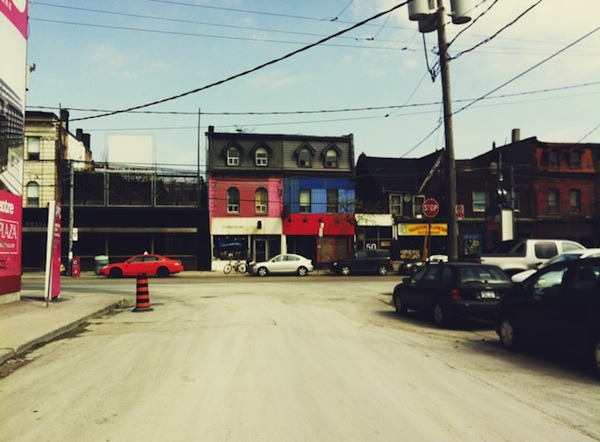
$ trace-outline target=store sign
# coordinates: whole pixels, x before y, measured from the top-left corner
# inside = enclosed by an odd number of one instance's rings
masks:
[[[448,232],[448,228],[446,223],[434,223],[430,224],[426,223],[408,223],[404,224],[398,224],[398,236],[426,236],[429,229],[429,236],[447,236]]]
[[[22,207],[21,196],[15,195],[4,191],[0,191],[0,294],[11,293],[18,284],[14,279],[20,277],[21,273],[21,254],[22,220]]]

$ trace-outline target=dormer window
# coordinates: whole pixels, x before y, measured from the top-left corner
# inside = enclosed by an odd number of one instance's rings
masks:
[[[549,167],[554,168],[558,168],[559,166],[559,155],[557,151],[555,150],[549,152]]]
[[[325,159],[325,167],[328,168],[337,168],[338,166],[338,156],[336,151],[332,149],[331,149],[326,152]]]
[[[227,165],[230,166],[239,166],[240,164],[240,150],[236,147],[231,146],[227,150]]]
[[[298,166],[301,167],[308,167],[308,168],[312,167],[312,153],[308,148],[304,148],[299,151],[298,156]]]
[[[268,154],[267,150],[263,147],[259,147],[255,152],[255,165],[259,167],[266,167],[268,164]]]
[[[581,153],[578,151],[571,151],[569,155],[569,167],[572,169],[580,169],[581,167]]]

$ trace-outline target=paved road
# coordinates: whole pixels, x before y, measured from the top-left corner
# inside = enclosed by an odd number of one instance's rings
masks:
[[[490,326],[468,322],[453,330],[439,330],[420,314],[402,318],[393,315],[389,295],[398,277],[348,278],[310,276],[305,278],[254,278],[250,277],[150,280],[151,312],[134,313],[129,310],[95,320],[81,334],[46,345],[30,354],[31,362],[0,381],[0,440],[72,441],[156,441],[279,441],[504,440],[511,441],[552,440],[600,440],[600,383],[579,366],[538,356],[516,355],[502,351]],[[131,280],[102,280],[100,285],[84,280],[66,283],[63,290],[102,290],[126,294],[134,285]]]

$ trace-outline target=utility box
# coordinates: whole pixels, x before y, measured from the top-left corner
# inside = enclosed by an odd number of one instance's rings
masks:
[[[71,264],[71,276],[74,277],[79,277],[81,272],[81,270],[80,257],[73,257]]]
[[[99,255],[94,258],[95,264],[95,272],[98,276],[100,274],[100,270],[105,266],[109,264],[109,257],[104,255]]]

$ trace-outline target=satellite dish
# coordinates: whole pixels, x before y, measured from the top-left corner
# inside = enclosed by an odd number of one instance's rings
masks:
[[[412,200],[412,196],[410,194],[406,194],[405,196],[404,194],[404,202],[408,202],[407,203],[411,201]]]

